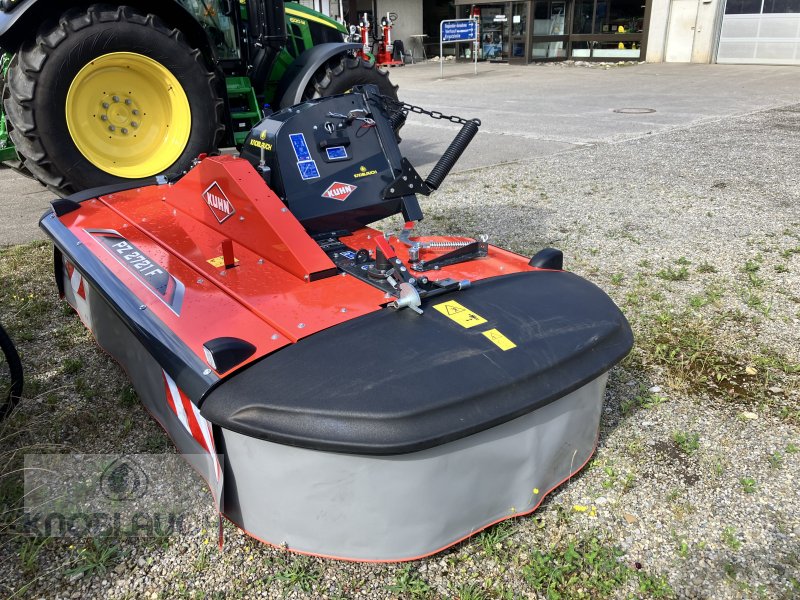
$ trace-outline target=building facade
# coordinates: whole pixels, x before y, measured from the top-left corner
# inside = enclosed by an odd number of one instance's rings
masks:
[[[527,0],[512,2],[500,2],[489,0],[306,0],[305,4],[349,22],[357,22],[359,13],[368,12],[371,19],[392,11],[398,17],[394,27],[395,39],[403,39],[406,49],[425,46],[430,54],[438,54],[439,24],[442,19],[473,17],[479,21],[481,38],[477,47],[478,59],[526,64],[531,62],[565,60],[633,60],[653,62],[674,62],[800,65],[800,0]],[[445,52],[471,59],[472,44],[448,45]]]

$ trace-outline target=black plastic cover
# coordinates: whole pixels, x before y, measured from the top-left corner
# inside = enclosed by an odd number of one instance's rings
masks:
[[[408,310],[381,310],[318,333],[261,360],[221,381],[201,402],[202,415],[223,428],[265,440],[312,449],[357,454],[399,454],[422,450],[484,430],[542,407],[600,376],[623,358],[633,346],[632,332],[624,316],[605,293],[595,286],[571,273],[540,271],[498,277],[477,282],[472,288],[425,302],[423,316]],[[467,329],[432,307],[452,299],[487,320],[482,324]],[[483,334],[496,328],[517,346],[505,352]]]

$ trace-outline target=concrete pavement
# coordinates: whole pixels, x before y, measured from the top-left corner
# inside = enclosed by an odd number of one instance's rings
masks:
[[[503,64],[478,64],[478,76],[473,75],[471,64],[444,63],[445,78],[439,79],[439,64],[431,62],[391,69],[390,77],[400,86],[400,97],[406,102],[468,118],[479,118],[484,122],[480,132],[455,169],[464,170],[556,154],[588,145],[611,144],[800,101],[800,71],[797,67],[666,64],[645,64],[629,66],[587,67],[558,64],[515,66]],[[4,168],[0,172],[0,245],[17,244],[43,237],[36,224],[54,196],[38,184]],[[402,131],[402,150],[424,176],[459,129],[457,125],[412,114]],[[655,112],[619,113],[617,109],[651,109]]]

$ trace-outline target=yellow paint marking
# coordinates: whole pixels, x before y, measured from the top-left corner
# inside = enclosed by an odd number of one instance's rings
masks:
[[[207,261],[210,265],[216,268],[220,268],[225,266],[224,258],[223,256],[219,256],[208,260]],[[238,259],[234,259],[234,263],[239,263]]]
[[[517,347],[515,343],[510,340],[506,336],[496,329],[492,329],[482,333],[486,337],[501,349],[501,350],[506,351]]]
[[[432,306],[438,311],[460,325],[465,328],[469,328],[488,322],[484,318],[468,309],[455,301],[451,300]]]

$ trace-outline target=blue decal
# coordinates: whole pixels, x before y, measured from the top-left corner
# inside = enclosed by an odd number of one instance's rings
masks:
[[[305,180],[321,177],[316,164],[314,160],[305,160],[297,163],[302,179]]]
[[[350,250],[346,250],[348,251],[341,252],[340,255],[345,257],[351,260],[355,260],[356,253]]]
[[[362,270],[366,270],[369,269],[370,265],[368,264],[364,264],[366,265],[362,265],[361,268]]]
[[[339,160],[348,158],[346,150],[342,145],[337,147],[330,147],[326,149],[327,156],[329,160]]]
[[[295,152],[298,161],[307,161],[312,159],[303,134],[301,133],[296,133],[289,136]]]

